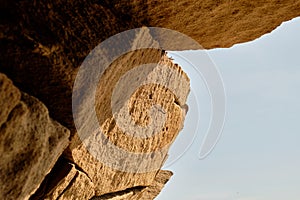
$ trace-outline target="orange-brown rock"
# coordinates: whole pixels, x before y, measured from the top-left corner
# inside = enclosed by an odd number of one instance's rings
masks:
[[[129,188],[146,187],[153,185],[167,156],[167,151],[181,129],[183,125],[185,113],[184,105],[189,91],[189,80],[186,74],[166,56],[162,50],[156,49],[147,49],[128,53],[115,60],[112,64],[104,73],[97,86],[95,107],[99,129],[94,130],[95,124],[89,118],[91,111],[88,107],[93,90],[81,84],[75,84],[74,93],[80,95],[82,101],[74,111],[75,118],[82,118],[81,127],[77,127],[79,132],[73,138],[68,152],[64,155],[70,162],[74,162],[89,178],[94,187],[95,195],[99,196],[125,190]],[[82,191],[77,185],[68,185],[63,182],[57,188],[65,187],[69,190]],[[153,115],[150,110],[159,105],[163,115]],[[132,117],[133,126],[122,126],[122,121]],[[54,197],[57,189],[46,195]],[[151,129],[159,131],[156,133],[145,133]],[[147,29],[142,29],[143,35],[148,33]],[[134,133],[136,128],[140,131]],[[131,113],[128,117],[126,112]],[[150,127],[151,123],[155,127]],[[86,64],[95,64],[91,62]],[[133,134],[142,134],[139,136]]]
[[[90,199],[95,196],[95,189],[93,183],[88,176],[88,175],[81,171],[77,169],[76,169],[75,165],[71,163],[67,163],[67,165],[71,168],[67,175],[60,181],[56,187],[54,187],[54,190],[49,193],[44,197],[42,198],[44,199],[51,200],[58,199],[62,200],[79,199]]]
[[[15,2],[15,1],[2,0],[1,5],[0,28],[1,26],[0,71],[8,75],[20,89],[40,99],[48,108],[52,117],[74,132],[75,130],[72,118],[71,98],[73,84],[78,68],[90,51],[101,42],[113,35],[129,29],[145,26],[162,27],[181,32],[194,39],[205,48],[228,47],[238,43],[250,41],[270,32],[284,21],[289,20],[300,15],[300,0],[266,0],[254,1],[240,0],[236,1],[222,0],[209,0],[199,1],[195,0],[155,1],[150,0],[144,1],[128,1],[122,0],[106,1],[88,1],[80,0],[74,1],[62,0],[54,1],[44,0],[31,2],[23,0]],[[181,41],[172,37],[168,40],[164,37],[160,42],[160,46],[165,46],[164,43],[172,44],[172,48],[164,50],[174,49],[181,50],[188,48]]]
[[[145,200],[154,199],[160,192],[166,183],[170,178],[173,174],[169,171],[160,171],[156,176],[152,184],[146,187],[139,187],[129,188],[123,191],[121,191],[114,193],[107,194],[100,196],[96,196],[90,200],[141,200]]]
[[[119,172],[112,166],[106,166],[82,144],[85,137],[79,139],[73,120],[72,105],[72,95],[74,82],[80,66],[92,49],[109,37],[129,29],[147,26],[168,28],[185,34],[200,43],[204,48],[229,47],[238,43],[250,41],[270,32],[284,21],[289,20],[300,15],[300,0],[265,0],[253,1],[239,0],[235,1],[215,0],[136,1],[115,0],[91,1],[78,0],[74,1],[63,0],[53,1],[46,0],[34,1],[16,1],[0,0],[0,72],[6,74],[19,89],[13,86],[5,76],[1,76],[0,101],[1,105],[0,120],[0,149],[4,159],[0,160],[1,178],[0,195],[7,199],[41,198],[56,199],[88,199],[95,195],[102,199],[110,196],[117,199],[153,199],[164,183],[157,181],[162,173],[159,169],[144,173]],[[165,32],[150,32],[144,31],[137,38],[145,34],[150,46],[158,50],[129,53],[120,59],[106,71],[106,75],[99,83],[97,98],[99,102],[95,104],[100,128],[109,138],[109,142],[130,152],[148,153],[158,149],[167,144],[165,151],[154,161],[158,166],[163,163],[168,145],[174,140],[181,127],[184,100],[177,99],[171,92],[155,85],[148,84],[136,91],[128,103],[116,104],[118,109],[110,110],[111,91],[123,75],[135,66],[148,62],[165,64],[174,67],[162,52],[161,47],[165,50],[179,50],[200,48],[191,46],[176,36],[167,37]],[[142,126],[150,125],[149,108],[155,103],[160,103],[165,110],[171,109],[175,117],[168,121],[168,129],[147,141],[136,139],[122,133],[116,125],[114,116],[119,116],[121,124],[125,124],[124,109],[131,109],[133,121]],[[49,108],[49,115],[64,126],[70,129],[72,141],[53,169],[54,163],[66,145],[69,132],[49,118],[47,110],[42,102]],[[159,67],[154,67],[143,78],[155,79],[156,75],[164,70]],[[91,130],[87,132],[87,137],[92,137],[95,132],[94,127],[86,124]],[[176,87],[176,83],[172,85],[180,91],[187,92],[187,87]],[[139,40],[132,41],[132,47],[139,45]],[[136,63],[132,61],[137,57],[142,60]],[[16,142],[17,149],[10,148]],[[124,191],[119,196],[118,191]],[[142,168],[150,165],[146,163]],[[27,146],[31,142],[33,146]],[[88,96],[85,100],[90,101]]]

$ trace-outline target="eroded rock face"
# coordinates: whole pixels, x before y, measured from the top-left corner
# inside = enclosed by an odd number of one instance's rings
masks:
[[[231,1],[225,0],[208,0],[200,1],[196,0],[156,1],[149,0],[145,1],[127,1],[123,0],[105,1],[88,1],[80,0],[74,1],[60,0],[56,1],[42,0],[34,3],[23,0],[17,2],[13,1],[3,0],[1,6],[0,26],[2,31],[0,36],[1,46],[0,71],[8,75],[20,89],[40,99],[48,108],[52,117],[74,133],[75,129],[72,119],[72,111],[71,104],[72,88],[78,68],[90,51],[101,42],[113,35],[129,29],[145,26],[162,27],[181,32],[198,41],[204,48],[229,47],[234,44],[249,41],[271,31],[283,22],[300,15],[300,0],[271,0],[250,2],[246,0]],[[182,41],[172,37],[169,41],[164,37],[159,43],[162,47],[164,43],[173,44],[168,50],[173,49],[182,50],[187,48]]]
[[[1,105],[0,120],[0,151],[3,158],[0,162],[0,195],[7,199],[49,199],[89,199],[96,195],[98,199],[153,199],[161,189],[171,174],[158,169],[143,173],[121,172],[104,164],[87,150],[78,135],[73,121],[72,100],[73,85],[80,65],[92,49],[109,37],[126,30],[146,26],[162,27],[181,32],[196,40],[205,48],[229,47],[234,44],[252,40],[272,30],[284,21],[300,15],[300,0],[233,1],[223,0],[217,1],[213,0],[137,1],[114,0],[110,1],[88,1],[80,0],[74,1],[60,0],[56,1],[42,0],[33,2],[24,0],[16,1],[1,0],[0,9],[0,72],[5,73],[14,83],[18,89],[4,76],[0,75],[0,101]],[[178,101],[171,92],[150,84],[137,91],[132,100],[138,102],[129,104],[134,120],[141,125],[149,124],[147,110],[154,100],[161,104],[167,109],[171,107],[176,116],[168,122],[168,129],[148,141],[135,140],[121,133],[112,116],[113,112],[109,108],[111,91],[120,77],[132,67],[148,62],[165,64],[174,69],[181,71],[165,57],[161,48],[167,46],[164,50],[175,50],[194,49],[178,38],[174,37],[165,37],[164,32],[150,33],[146,31],[136,35],[137,40],[132,41],[132,47],[138,46],[141,35],[146,36],[149,47],[157,48],[155,50],[126,55],[116,62],[120,66],[113,66],[99,84],[97,114],[99,125],[105,132],[112,144],[123,148],[130,152],[149,153],[173,141],[181,127],[184,117],[184,101]],[[47,109],[41,102],[47,106],[50,116],[69,129],[71,133],[71,143],[68,142],[69,131],[49,118]],[[167,154],[167,148],[155,162],[161,166]],[[142,57],[141,55],[148,55],[135,64],[133,58]],[[67,145],[67,149],[53,168],[55,162]],[[186,86],[177,89],[185,92],[189,91]],[[158,40],[151,39],[154,34]],[[88,135],[96,131],[91,129]],[[100,85],[109,84],[106,88]],[[29,94],[33,97],[19,91],[20,90]],[[142,168],[150,165],[146,163]]]
[[[174,64],[161,49],[143,49],[130,52],[119,57],[105,70],[96,86],[95,92],[93,92],[93,84],[85,84],[89,80],[95,80],[79,72],[78,76],[83,77],[79,84],[75,84],[73,89],[74,95],[78,100],[73,110],[79,136],[72,139],[69,158],[88,174],[95,186],[95,194],[98,196],[131,188],[152,185],[158,172],[166,159],[168,149],[182,128],[185,115],[184,107],[189,91],[189,79],[179,66]],[[135,49],[147,42],[155,48],[156,43],[151,38],[148,29],[142,29],[136,36],[131,46]],[[83,63],[84,70],[95,66],[94,60],[98,60],[96,52],[88,61]],[[94,109],[97,119],[93,120],[91,115]],[[91,99],[95,97],[95,103]],[[87,75],[92,74],[87,71]]]
[[[69,143],[69,131],[58,123],[49,118],[47,108],[37,99],[19,91],[6,76],[0,73],[0,100],[1,104],[0,117],[0,152],[1,156],[0,165],[0,195],[2,199],[28,199],[40,185],[47,173],[51,170],[58,158]]]
[[[159,171],[151,185],[150,185],[146,187],[139,187],[129,188],[123,191],[119,191],[119,192],[107,194],[100,196],[96,196],[90,200],[141,200],[145,200],[154,199],[160,192],[166,183],[170,178],[172,176],[172,172],[168,171]]]
[[[237,0],[233,1],[229,0],[207,0],[199,1],[195,0],[155,1],[148,0],[145,9],[146,15],[142,12],[138,12],[139,8],[143,6],[144,3],[137,4],[131,3],[133,10],[137,11],[140,19],[148,22],[147,25],[167,28],[178,31],[187,35],[199,42],[205,49],[218,48],[226,48],[238,43],[247,42],[255,39],[265,34],[270,32],[283,22],[291,19],[300,15],[300,0],[269,0],[257,1]],[[182,50],[180,42],[173,38],[174,49]],[[118,8],[124,8],[125,1],[121,1]]]
[[[116,60],[110,68],[108,68],[99,82],[95,98],[95,107],[99,129],[93,130],[94,125],[89,118],[91,110],[87,108],[91,98],[89,94],[93,92],[80,83],[74,92],[79,93],[82,101],[75,110],[74,116],[83,120],[79,122],[82,127],[77,127],[79,132],[73,137],[67,152],[63,155],[64,159],[54,169],[43,186],[39,190],[33,199],[43,198],[52,199],[62,198],[77,199],[70,191],[76,191],[81,195],[81,199],[89,199],[89,195],[101,196],[126,191],[130,188],[138,189],[140,196],[144,195],[148,197],[157,195],[163,184],[157,184],[156,180],[164,173],[166,181],[171,176],[169,172],[161,172],[160,169],[167,157],[167,151],[182,127],[186,111],[184,107],[189,90],[189,80],[186,74],[166,56],[162,50],[154,49],[131,52]],[[126,112],[133,112],[129,115],[138,126],[145,127],[151,130],[149,126],[151,120],[156,127],[161,122],[165,122],[155,135],[142,138],[133,135],[135,126],[128,129],[126,133],[117,122],[116,114],[122,119],[127,119]],[[124,82],[120,86],[116,100],[124,110],[120,108],[112,112],[111,103],[114,89],[122,78]],[[121,102],[127,99],[126,91],[134,84],[133,77],[143,81],[151,81],[151,83],[141,85],[137,83],[138,87],[130,97],[128,102]],[[166,119],[156,118],[149,113],[152,107],[157,105],[161,106],[161,112],[165,113]],[[76,173],[81,173],[81,180],[84,176],[88,184],[86,188],[79,184],[74,184]],[[55,183],[59,169],[66,169],[67,173],[59,175],[63,178]],[[143,63],[153,63],[142,68],[137,68]],[[125,76],[128,72],[132,72],[127,79]],[[86,93],[83,93],[80,87],[84,88]],[[80,131],[84,132],[82,136]]]
[[[45,198],[46,199],[58,199],[62,200],[79,199],[90,199],[95,196],[95,188],[93,183],[87,174],[75,168],[74,164],[68,164],[72,167],[68,175],[63,179],[63,183],[61,183],[54,188],[54,192],[50,192]]]

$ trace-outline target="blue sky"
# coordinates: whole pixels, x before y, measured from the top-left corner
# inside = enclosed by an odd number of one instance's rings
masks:
[[[190,148],[173,164],[168,163],[164,168],[174,172],[173,176],[156,200],[278,200],[286,199],[291,200],[298,200],[300,196],[300,67],[300,36],[300,17],[283,24],[272,32],[251,42],[236,45],[227,49],[217,49],[206,51],[219,70],[226,88],[227,104],[227,113],[225,126],[221,138],[212,153],[202,161],[198,159],[199,149],[208,125],[210,113],[209,106],[209,98],[203,81],[200,76],[193,74],[189,65],[179,59],[174,61],[182,65],[185,71],[190,72],[192,91],[188,101],[190,108],[189,113],[185,122],[185,127],[178,139],[172,147],[170,158],[174,160],[180,153],[185,151],[187,145],[191,144]],[[179,53],[186,58],[197,60],[195,52],[190,51]]]

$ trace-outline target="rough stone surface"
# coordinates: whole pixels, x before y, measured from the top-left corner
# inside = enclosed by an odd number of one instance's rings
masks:
[[[75,169],[74,165],[73,164],[71,171],[71,175],[72,177],[74,173],[74,176],[65,189],[63,186],[59,185],[56,190],[58,190],[60,186],[62,190],[64,188],[64,189],[58,197],[47,197],[44,199],[57,199],[62,200],[81,199],[90,199],[95,195],[94,186],[90,179],[89,178],[86,174],[80,171]],[[61,191],[56,191],[56,192],[60,192]]]
[[[0,193],[1,199],[28,199],[40,185],[46,175],[51,169],[60,155],[69,143],[68,137],[69,131],[56,122],[49,118],[47,108],[37,99],[19,91],[6,76],[0,73],[0,100],[1,104],[0,117],[0,152],[1,156],[0,165]]]
[[[147,15],[148,26],[154,26],[167,28],[178,31],[187,35],[199,42],[205,49],[230,47],[235,44],[250,41],[270,32],[282,23],[295,17],[300,16],[300,0],[259,0],[255,1],[241,0],[205,0],[201,1],[195,0],[178,0],[170,1],[166,0],[160,1],[154,1],[148,0],[146,9]],[[174,38],[171,39],[174,41],[174,49],[180,49],[182,44]],[[135,9],[138,10],[144,3],[139,3]],[[119,4],[121,8],[125,6]],[[126,5],[125,1],[121,2]]]
[[[189,79],[179,66],[171,61],[162,49],[147,49],[128,53],[117,59],[104,73],[98,84],[95,98],[96,102],[92,109],[96,108],[97,124],[109,141],[114,145],[125,150],[126,154],[117,155],[110,160],[106,159],[115,154],[113,150],[105,144],[98,141],[93,129],[94,125],[85,117],[90,115],[90,110],[85,109],[91,100],[89,88],[81,84],[74,87],[74,95],[79,94],[82,100],[75,110],[74,116],[83,119],[84,133],[90,133],[84,138],[79,134],[74,135],[67,151],[45,179],[41,186],[31,199],[79,199],[88,199],[95,195],[99,196],[134,188],[149,188],[145,190],[138,190],[141,195],[152,188],[159,188],[156,183],[156,179],[161,176],[160,169],[167,156],[167,150],[176,137],[183,125],[186,110],[184,106],[189,92]],[[132,110],[133,121],[141,126],[147,126],[152,119],[155,125],[164,120],[157,115],[155,119],[148,111],[152,106],[160,105],[163,112],[167,113],[166,121],[155,136],[142,139],[136,139],[132,136],[125,134],[116,123],[115,112],[111,110],[111,101],[114,89],[122,78],[130,71],[136,72],[123,80],[126,82],[120,85],[119,91],[115,92],[120,107],[117,111],[121,113],[121,119],[123,114]],[[135,38],[132,44],[132,48],[136,48],[146,42],[148,46],[156,46],[155,41],[151,41],[151,37],[147,29],[143,29]],[[139,88],[127,97],[123,87],[133,87],[134,83],[140,86],[140,82],[131,82],[134,77],[139,77],[139,81],[145,81],[144,86]],[[101,158],[91,152],[91,148],[87,149],[89,143],[81,143],[85,140],[95,142],[95,152],[100,152]],[[130,164],[128,165],[121,164],[122,169],[113,166],[116,157],[122,158],[120,162]],[[139,159],[129,156],[137,153],[148,155]],[[146,68],[137,68],[138,65],[152,63]],[[141,41],[138,37],[146,38],[150,40]],[[157,195],[158,189],[154,190],[153,197]],[[123,106],[126,112],[121,112]],[[128,98],[128,102],[121,101]],[[137,164],[138,168],[134,168]]]
[[[26,199],[38,188],[32,199],[88,199],[94,195],[105,197],[107,192],[117,199],[152,199],[162,186],[156,180],[161,172],[157,169],[149,173],[137,173],[119,172],[106,166],[89,153],[76,134],[72,113],[72,93],[74,81],[79,67],[89,52],[101,42],[111,36],[126,30],[144,26],[163,27],[184,33],[198,42],[205,48],[228,47],[238,43],[250,41],[270,32],[284,21],[289,20],[300,15],[300,0],[263,0],[255,1],[239,0],[235,1],[221,0],[213,0],[137,1],[114,0],[92,1],[79,0],[75,1],[62,0],[54,1],[45,0],[35,1],[16,1],[0,0],[0,71],[8,76],[20,90],[38,98],[41,102],[34,98],[21,92],[4,76],[0,76],[1,107],[0,118],[0,151],[3,158],[0,162],[0,195],[7,199]],[[117,60],[120,65],[110,67],[118,72],[107,70],[106,76],[99,83],[98,99],[102,102],[96,105],[100,128],[104,130],[109,142],[130,152],[149,153],[171,143],[181,127],[184,100],[176,99],[171,91],[149,84],[137,90],[132,99],[135,103],[124,104],[119,108],[132,109],[132,119],[143,127],[151,122],[147,111],[155,100],[163,105],[166,110],[171,107],[176,115],[169,123],[172,128],[147,141],[133,139],[120,132],[112,116],[113,112],[109,108],[112,87],[116,85],[118,79],[131,68],[140,64],[149,62],[158,63],[169,62],[160,50],[146,50],[127,54]],[[165,37],[166,32],[144,32],[136,35],[137,40],[131,42],[133,49],[140,44],[138,38],[146,35],[150,46],[167,50],[180,50],[198,48],[189,46],[178,37]],[[48,107],[50,116],[71,130],[71,142],[68,148],[52,170],[55,161],[67,144],[68,131],[49,118],[47,110],[41,103],[42,102]],[[166,154],[165,150],[154,163],[162,164]],[[141,57],[147,55],[142,61],[132,62],[137,57]],[[96,131],[90,125],[91,129],[87,136]],[[155,41],[151,39],[155,34],[159,38]],[[119,191],[123,191],[122,195],[113,195]],[[181,91],[187,91],[187,87],[182,87]],[[169,67],[179,68],[169,63]],[[110,86],[103,89],[103,84]],[[29,140],[33,145],[27,146]],[[150,75],[154,70],[148,70]],[[89,102],[89,96],[84,101]],[[146,163],[142,167],[150,166]]]
[[[35,194],[30,197],[30,200],[38,200],[43,199],[47,200],[66,199],[90,199],[95,195],[95,191],[94,186],[91,180],[88,175],[79,168],[75,164],[68,161],[61,157],[57,162],[49,174],[47,175]]]
[[[1,12],[0,21],[1,33],[0,38],[1,42],[0,55],[0,70],[9,76],[20,89],[40,99],[48,108],[52,117],[74,133],[75,129],[72,119],[71,99],[73,83],[79,66],[90,51],[105,39],[122,31],[143,26],[163,27],[184,33],[199,42],[204,48],[229,47],[237,43],[250,41],[270,32],[284,21],[289,20],[300,15],[300,0],[264,0],[254,1],[240,0],[236,1],[222,0],[207,0],[201,1],[195,0],[155,1],[151,0],[141,1],[109,0],[99,1],[86,1],[82,0],[72,1],[62,0],[54,1],[44,0],[31,2],[25,0],[15,1],[1,0]],[[159,41],[161,46],[165,42],[173,44],[174,49],[181,50],[186,47],[181,40],[171,37],[169,41]]]
[[[172,175],[172,172],[168,171],[160,171],[156,176],[154,180],[151,185],[144,187],[140,187],[130,188],[116,193],[108,194],[101,196],[96,196],[90,200],[142,200],[140,199],[145,200],[154,199],[160,192]]]
[[[145,200],[154,199],[161,191],[164,186],[172,176],[172,172],[168,171],[160,171],[155,178],[151,186],[146,187],[140,191],[141,192],[135,194],[131,197],[128,199],[133,200]]]
[[[76,135],[73,138],[69,150],[69,154],[65,153],[65,157],[75,164],[90,177],[95,189],[95,195],[98,196],[137,187],[145,187],[153,184],[156,177],[167,156],[167,150],[172,143],[183,126],[185,111],[184,107],[187,96],[189,92],[189,80],[186,74],[176,65],[160,50],[144,50],[127,54],[115,61],[111,67],[105,72],[97,87],[95,108],[98,119],[99,127],[107,138],[103,141],[99,140],[99,133],[93,134],[96,130],[93,130],[94,124],[85,118],[89,115],[90,110],[82,111],[78,111],[78,116],[83,118],[82,126],[87,128],[81,131],[91,134],[84,137]],[[153,118],[148,112],[152,105],[161,105],[163,112],[168,113],[164,123],[159,132],[152,137],[143,138],[136,138],[127,134],[116,124],[116,120],[111,109],[111,101],[114,89],[119,81],[130,71],[134,70],[143,63],[154,63],[148,70],[136,71],[140,79],[145,80],[160,80],[160,84],[153,82],[138,88],[130,98],[128,102],[122,102],[121,107],[125,107],[125,112],[133,111],[131,114],[133,121],[142,126],[147,126],[151,120],[157,125],[163,119],[157,118]],[[123,86],[135,88],[131,84],[135,84],[124,78],[125,83],[121,84],[120,91],[118,102],[127,98]],[[84,109],[91,99],[83,97],[83,101]],[[137,153],[147,155],[140,158],[134,157]],[[115,151],[116,147],[126,151],[119,153]],[[129,80],[137,76],[133,73],[129,78]],[[87,142],[82,143],[80,142],[87,139]],[[111,147],[106,143],[112,143]],[[177,96],[172,92],[179,93]],[[122,114],[121,109],[117,110]],[[82,91],[79,87],[77,91]],[[86,94],[91,94],[88,90]],[[132,133],[132,129],[127,130]],[[123,163],[118,166],[118,162]],[[148,56],[150,51],[151,58]],[[167,89],[173,87],[173,90]],[[144,75],[141,74],[146,71]],[[79,93],[83,96],[82,92]]]
[[[48,196],[42,197],[45,199],[57,199],[63,195],[63,193],[68,189],[66,188],[70,188],[71,185],[70,185],[72,181],[76,179],[76,174],[78,177],[78,172],[73,164],[65,163],[66,166],[63,167],[69,168],[66,170],[68,171],[66,175],[65,173],[63,177],[58,183],[55,183],[58,185],[52,186],[54,190],[47,195]],[[77,193],[78,193],[84,196],[85,191],[88,191],[89,188],[76,188],[78,189]],[[57,173],[55,170],[55,175],[57,175],[58,170],[62,170],[62,166],[61,166],[57,169]],[[44,187],[50,189],[50,185],[48,185]],[[84,190],[79,190],[81,189],[83,189]],[[38,199],[37,197],[36,199]]]

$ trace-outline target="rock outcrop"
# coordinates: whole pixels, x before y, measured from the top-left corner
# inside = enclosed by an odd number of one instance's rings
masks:
[[[141,199],[146,200],[153,199],[159,194],[161,190],[172,175],[172,172],[168,171],[160,171],[156,176],[154,180],[150,186],[146,187],[137,187],[126,189],[126,190],[100,196],[92,198],[91,200],[119,200],[139,200]]]
[[[268,33],[283,22],[300,15],[300,0],[235,1],[215,0],[136,1],[115,0],[91,1],[78,0],[74,1],[63,0],[53,1],[46,0],[34,1],[15,1],[1,0],[0,9],[0,104],[0,151],[1,155],[0,168],[0,197],[6,199],[153,199],[171,176],[170,172],[160,171],[157,167],[148,171],[123,171],[113,167],[118,164],[107,166],[86,148],[85,137],[78,133],[73,120],[72,97],[77,91],[74,83],[80,67],[86,56],[100,43],[111,36],[126,30],[147,26],[168,28],[185,34],[200,43],[204,48],[229,47],[237,43],[250,41]],[[129,152],[146,154],[166,147],[152,162],[158,166],[162,165],[167,155],[167,149],[181,129],[185,111],[184,107],[188,86],[176,85],[176,81],[171,84],[184,94],[181,101],[172,91],[153,84],[145,85],[134,93],[128,104],[122,103],[115,112],[110,109],[112,90],[125,73],[142,64],[158,63],[145,74],[143,79],[160,79],[165,83],[169,82],[158,75],[163,72],[171,77],[172,73],[163,70],[172,68],[188,80],[178,66],[172,63],[166,56],[163,50],[175,50],[196,49],[200,46],[192,47],[176,37],[165,37],[164,32],[150,32],[146,30],[136,34],[135,40],[131,41],[132,48],[138,46],[140,42],[145,43],[152,49],[131,52],[118,59],[110,66],[97,86],[96,113],[100,128],[106,135],[111,143]],[[151,124],[148,111],[151,106],[157,103],[172,114],[172,118],[167,119],[167,125],[163,131],[148,140],[139,140],[122,133],[116,124],[113,114],[123,117],[122,108],[131,110],[132,118],[138,125],[145,126]],[[91,127],[87,137],[93,137],[92,125],[87,122],[84,127]],[[90,97],[86,96],[82,102],[89,103]],[[149,167],[147,162],[141,165],[141,169]],[[167,68],[160,68],[161,64]]]
[[[0,166],[0,191],[1,199],[28,199],[37,189],[46,176],[52,168],[63,151],[69,145],[69,131],[58,123],[49,118],[48,111],[46,107],[37,99],[19,91],[6,76],[0,73],[0,101],[1,105],[0,116],[0,151],[1,155]]]
[[[167,156],[167,152],[170,146],[183,126],[185,112],[185,103],[189,90],[189,79],[183,71],[168,58],[162,50],[151,49],[131,52],[119,58],[106,70],[97,87],[95,107],[99,129],[94,133],[93,129],[94,125],[87,117],[91,112],[88,105],[91,100],[89,94],[94,94],[83,84],[74,85],[74,93],[79,95],[83,102],[74,108],[74,117],[84,119],[80,123],[84,129],[78,127],[78,132],[73,137],[68,149],[37,192],[31,199],[89,199],[94,196],[103,198],[123,191],[121,196],[125,195],[133,199],[140,197],[154,197],[163,186],[161,179],[168,180],[171,176],[170,172],[159,171]],[[144,138],[133,135],[134,130],[129,129],[126,135],[117,119],[127,119],[126,112],[132,110],[130,114],[138,126],[151,128],[149,124],[154,125],[153,131],[157,128],[158,132]],[[165,115],[153,115],[149,112],[156,104]],[[112,95],[120,108],[116,110],[111,110]],[[132,81],[136,76],[139,81],[145,81],[142,85],[138,82]],[[132,96],[128,88],[134,88]],[[90,134],[82,136],[79,131]],[[81,86],[85,90],[86,97],[82,92]],[[58,173],[62,180],[56,180]],[[129,102],[121,102],[127,99],[129,94]],[[142,134],[143,127],[137,134]],[[139,86],[135,91],[134,85]],[[59,173],[63,168],[64,174]],[[102,132],[105,139],[101,139]],[[123,90],[124,85],[128,90]],[[165,121],[164,125],[159,123]],[[132,128],[136,130],[136,125]],[[166,119],[162,118],[166,115]]]
[[[157,1],[125,1],[121,0],[107,1],[86,1],[82,0],[72,1],[63,0],[53,1],[45,0],[30,2],[23,0],[15,2],[15,1],[2,0],[0,10],[1,14],[0,25],[2,31],[0,36],[1,46],[0,71],[8,75],[21,90],[35,96],[47,106],[53,118],[74,132],[75,130],[72,118],[71,98],[72,94],[72,88],[78,68],[90,51],[100,43],[109,37],[126,30],[144,26],[163,27],[184,33],[198,42],[206,49],[220,47],[229,47],[234,44],[249,41],[271,31],[283,22],[300,15],[300,0],[271,0],[250,2],[245,0],[234,1],[222,0],[217,1],[213,0],[199,1],[195,0]],[[170,43],[174,47],[164,50],[183,50],[187,48],[182,41],[172,37],[167,41],[164,36],[162,41],[158,41],[162,47],[164,43]]]

